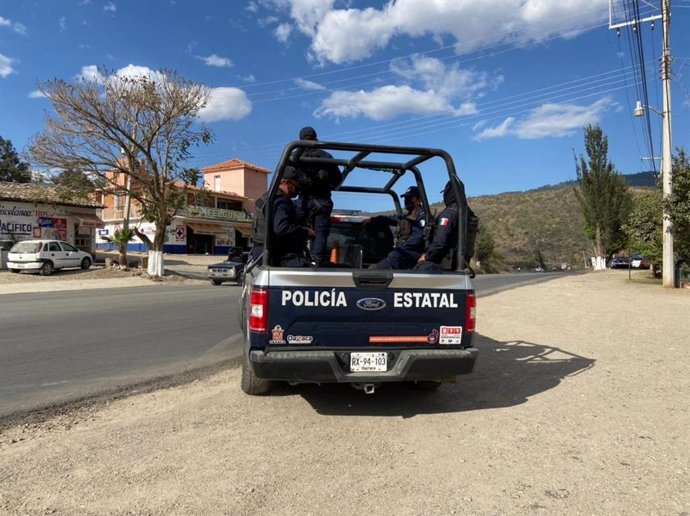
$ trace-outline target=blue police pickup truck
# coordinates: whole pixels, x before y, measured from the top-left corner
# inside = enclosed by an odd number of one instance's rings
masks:
[[[468,213],[463,184],[458,180],[451,156],[439,149],[400,147],[300,140],[289,143],[281,157],[269,189],[266,218],[271,221],[271,201],[277,193],[282,174],[288,166],[312,170],[320,165],[340,167],[344,179],[332,194],[336,208],[349,196],[357,206],[377,205],[367,199],[385,199],[398,214],[403,214],[399,194],[412,185],[420,190],[425,216],[425,237],[429,242],[434,232],[434,222],[425,188],[426,183],[441,187],[449,180],[453,185],[458,203],[457,237],[442,270],[431,272],[369,268],[387,255],[395,244],[389,224],[372,224],[373,218],[335,212],[328,242],[331,263],[308,267],[280,267],[275,257],[270,224],[265,224],[263,254],[246,265],[239,312],[244,339],[241,387],[245,393],[255,395],[268,393],[275,382],[302,383],[347,383],[371,395],[382,384],[390,382],[412,382],[421,389],[436,389],[444,382],[472,371],[478,354],[472,342],[475,330],[475,293],[468,261]],[[303,151],[315,148],[326,150],[317,157],[307,157]]]

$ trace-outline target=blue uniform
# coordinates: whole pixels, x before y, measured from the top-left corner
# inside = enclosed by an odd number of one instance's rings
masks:
[[[444,259],[451,257],[451,252],[457,248],[458,228],[458,207],[456,203],[447,206],[437,217],[435,224],[434,238],[426,252],[425,257],[425,261],[416,265],[415,270],[424,271],[437,271],[442,270],[442,263]]]
[[[298,206],[298,215],[314,228],[315,236],[310,249],[314,263],[321,264],[328,261],[327,250],[327,239],[330,231],[331,223],[330,217],[333,210],[333,203],[331,197],[331,190],[338,186],[342,178],[339,168],[334,165],[314,165],[302,167],[300,184],[301,194],[297,202]],[[306,157],[333,158],[331,154],[321,149],[308,149],[302,154]]]
[[[402,216],[388,218],[390,225],[396,225],[395,247],[386,257],[371,268],[382,269],[410,269],[414,267],[424,250],[425,244],[424,228],[425,224],[425,212],[421,206],[417,210]]]
[[[304,251],[308,234],[308,229],[300,225],[295,206],[291,199],[279,190],[274,200],[271,228],[272,232],[271,245],[273,263],[286,267],[310,266],[310,262],[304,257]],[[257,258],[263,251],[263,242],[256,242],[252,250],[252,259]],[[262,198],[267,197],[267,192]]]

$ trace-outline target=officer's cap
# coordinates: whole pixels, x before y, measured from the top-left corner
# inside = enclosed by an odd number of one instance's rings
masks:
[[[291,166],[287,166],[283,173],[282,178],[282,180],[291,180],[298,181],[299,177],[297,170],[293,167]]]
[[[317,140],[317,136],[316,132],[314,128],[309,126],[308,126],[301,128],[299,135],[299,139],[302,140]]]
[[[421,197],[420,191],[418,187],[414,186],[411,186],[400,196],[405,197],[417,197],[417,198]]]

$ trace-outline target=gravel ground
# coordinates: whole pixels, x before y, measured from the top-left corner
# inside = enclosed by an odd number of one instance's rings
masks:
[[[430,394],[399,385],[386,385],[370,396],[346,386],[286,386],[267,397],[248,397],[239,390],[239,369],[229,369],[189,384],[80,407],[48,417],[38,416],[0,432],[0,514],[53,514],[414,515],[445,514],[500,515],[525,514],[690,515],[690,353],[688,324],[690,290],[666,290],[645,281],[627,281],[627,272],[605,271],[561,278],[478,299],[479,361],[475,372]]]

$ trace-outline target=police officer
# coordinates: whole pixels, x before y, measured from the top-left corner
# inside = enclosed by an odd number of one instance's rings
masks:
[[[433,240],[426,252],[419,257],[418,263],[415,267],[414,271],[429,272],[440,271],[444,269],[444,261],[448,261],[450,266],[445,268],[454,268],[456,258],[458,239],[459,202],[466,203],[464,196],[464,188],[461,182],[457,186],[463,198],[459,201],[456,196],[450,180],[442,191],[445,207],[437,217],[435,223],[435,230]],[[472,211],[467,206],[468,220],[468,236],[466,244],[467,251],[464,257],[465,263],[469,265],[469,260],[473,254],[474,242],[478,225],[478,220]]]
[[[307,238],[315,235],[314,230],[301,225],[292,199],[296,196],[299,186],[299,174],[294,167],[288,166],[283,173],[278,190],[273,202],[271,228],[272,232],[271,245],[271,256],[272,262],[284,267],[296,267],[309,266],[310,262],[303,256]],[[253,230],[253,236],[254,246],[251,253],[252,261],[258,260],[264,249],[264,239],[266,219],[266,206],[269,192],[265,192],[256,202],[256,209]]]
[[[425,244],[424,226],[426,222],[424,209],[419,189],[415,186],[411,186],[402,195],[405,204],[406,214],[395,217],[375,217],[375,219],[387,219],[391,225],[395,224],[395,246],[384,259],[370,267],[377,269],[410,269],[414,267],[424,250]]]
[[[326,264],[329,259],[327,252],[327,239],[330,231],[331,223],[330,217],[333,209],[331,191],[339,185],[342,179],[342,175],[337,165],[333,164],[329,165],[320,164],[308,165],[300,165],[300,186],[301,194],[298,200],[298,212],[304,219],[307,225],[313,227],[315,234],[310,251],[312,259],[317,265]],[[299,135],[300,140],[317,141],[316,129],[308,126],[301,129]],[[306,149],[301,156],[308,157],[315,157],[332,159],[332,155],[322,149]]]

